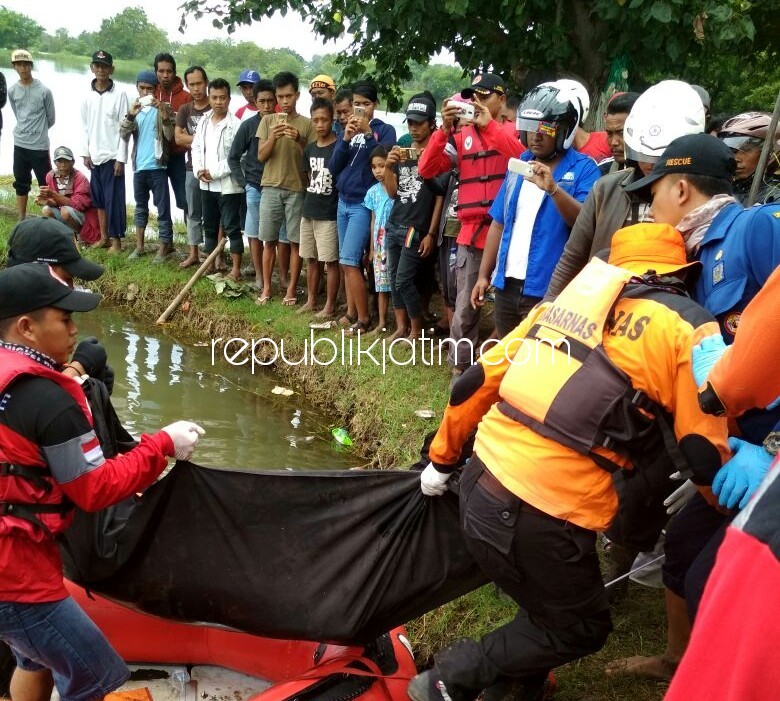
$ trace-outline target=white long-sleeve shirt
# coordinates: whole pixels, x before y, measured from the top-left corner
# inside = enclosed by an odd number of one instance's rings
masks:
[[[193,172],[196,176],[200,170],[208,170],[212,178],[210,182],[200,181],[200,189],[225,194],[236,194],[244,192],[243,188],[232,178],[228,158],[233,140],[241,123],[233,114],[227,113],[226,117],[214,124],[210,114],[203,117],[198,124],[191,146]]]
[[[95,165],[100,165],[114,159],[123,163],[127,163],[128,142],[120,138],[120,122],[130,108],[127,95],[119,90],[112,81],[109,89],[101,93],[94,89],[95,80],[90,91],[81,106],[82,135],[79,155],[90,158]]]

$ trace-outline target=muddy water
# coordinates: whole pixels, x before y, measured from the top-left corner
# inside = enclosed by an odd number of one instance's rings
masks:
[[[178,419],[194,420],[207,430],[193,459],[200,465],[262,470],[273,469],[345,469],[359,464],[352,455],[333,440],[330,431],[336,424],[305,401],[301,395],[279,396],[271,393],[276,384],[270,373],[255,373],[220,362],[212,367],[210,349],[180,342],[165,335],[160,328],[131,321],[114,312],[97,310],[86,314],[75,315],[80,337],[94,335],[104,344],[116,376],[112,400],[121,421],[135,437],[144,432],[152,432]]]

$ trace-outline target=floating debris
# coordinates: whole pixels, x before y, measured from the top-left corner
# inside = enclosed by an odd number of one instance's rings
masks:
[[[345,428],[333,428],[331,432],[335,440],[342,445],[348,446],[352,446],[353,442]]]
[[[279,386],[276,386],[271,390],[272,394],[284,396],[290,396],[294,394],[293,390]]]

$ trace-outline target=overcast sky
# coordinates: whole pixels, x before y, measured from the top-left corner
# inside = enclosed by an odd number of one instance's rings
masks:
[[[186,34],[179,34],[178,29],[181,13],[178,0],[75,0],[64,2],[48,0],[31,4],[28,0],[0,0],[1,5],[32,18],[52,34],[60,27],[65,27],[71,36],[76,36],[83,31],[97,31],[103,19],[114,16],[129,6],[140,7],[144,10],[150,22],[160,28],[174,41],[193,43],[206,39],[231,37],[236,41],[252,41],[264,48],[291,48],[308,60],[315,54],[335,53],[346,48],[349,42],[345,39],[325,44],[297,14],[291,12],[285,17],[277,16],[249,26],[242,26],[232,35],[228,35],[227,31],[214,28],[208,15],[188,21]]]

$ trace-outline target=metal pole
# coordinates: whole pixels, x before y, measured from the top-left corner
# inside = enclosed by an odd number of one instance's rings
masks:
[[[775,136],[778,123],[780,119],[780,92],[779,90],[769,128],[754,175],[751,187],[745,206],[750,207],[755,203],[765,172],[770,153],[775,147],[776,140]]]
[[[665,555],[662,554],[652,560],[645,563],[614,579],[604,585],[605,589],[628,577],[664,559]]]

